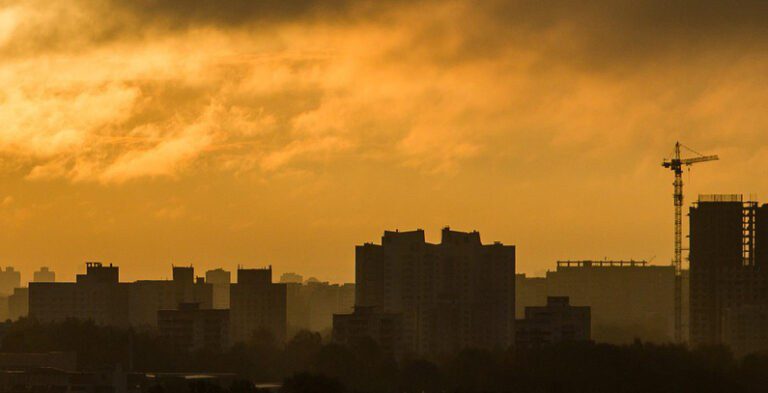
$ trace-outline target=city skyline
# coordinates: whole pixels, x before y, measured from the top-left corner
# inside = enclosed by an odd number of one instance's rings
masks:
[[[67,0],[51,5],[38,0],[0,2],[0,178],[0,263],[26,272],[47,265],[64,277],[75,275],[84,260],[97,260],[122,266],[127,280],[149,277],[168,263],[193,264],[199,269],[272,264],[278,272],[296,271],[338,283],[353,279],[354,246],[377,237],[381,230],[426,228],[430,242],[442,226],[481,231],[487,240],[518,245],[518,271],[539,275],[559,259],[645,259],[664,266],[672,260],[671,177],[659,165],[677,139],[702,152],[719,155],[721,160],[684,174],[688,203],[699,193],[768,194],[768,183],[754,181],[767,165],[765,104],[768,100],[768,38],[763,27],[767,4],[751,0],[736,7],[719,2],[621,2],[578,4],[557,1],[549,6],[510,1],[322,2],[248,2],[229,0],[219,9],[206,2],[142,2]]]

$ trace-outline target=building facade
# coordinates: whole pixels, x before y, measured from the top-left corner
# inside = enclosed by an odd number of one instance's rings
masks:
[[[8,266],[4,269],[0,269],[0,296],[8,296],[12,294],[15,287],[16,288],[21,287],[21,273],[17,271],[12,266]]]
[[[204,309],[210,309],[212,305],[212,287],[201,278],[195,279],[193,269],[189,267],[173,267],[173,280],[139,281],[132,283],[119,283],[119,270],[117,266],[105,266],[98,262],[88,262],[86,266],[86,273],[77,275],[75,282],[31,282],[29,288],[29,316],[43,322],[62,321],[69,318],[91,320],[100,325],[124,327],[130,326],[153,328],[157,328],[157,311],[164,309],[176,309],[179,303],[197,302]]]
[[[211,309],[213,305],[213,285],[208,283],[202,277],[195,277],[193,266],[172,266],[172,280],[141,280],[129,284],[129,302],[130,324],[135,327],[156,328],[158,324],[158,310],[174,310],[182,303],[198,303],[201,309]]]
[[[183,350],[197,350],[202,349],[219,350],[226,349],[229,345],[230,328],[229,323],[229,310],[209,309],[201,309],[199,303],[180,303],[177,309],[163,310],[158,311],[158,328],[160,336],[175,348]]]
[[[767,270],[768,266],[768,206],[758,206],[757,202],[743,201],[742,195],[702,195],[690,209],[690,261],[689,316],[690,342],[695,345],[710,345],[723,343],[723,337],[731,337],[734,331],[750,332],[755,331],[747,326],[741,328],[735,325],[741,321],[752,324],[746,314],[752,311],[761,310],[768,300]],[[726,320],[729,324],[728,330],[723,324]]]
[[[355,284],[331,284],[327,282],[309,281],[305,283],[286,283],[287,289],[287,313],[288,329],[291,333],[301,330],[307,330],[319,332],[326,332],[331,330],[333,321],[332,315],[352,312],[354,305]]]
[[[230,294],[231,272],[220,268],[213,270],[206,271],[206,282],[210,283],[213,287],[213,309],[229,309],[230,305]]]
[[[100,325],[105,325],[125,327],[129,325],[128,304],[128,284],[119,283],[119,268],[111,265],[105,266],[98,262],[88,262],[86,266],[86,274],[78,274],[74,283],[41,283],[31,282],[29,288],[29,316],[43,322],[61,321],[70,318],[86,320],[91,320]]]
[[[51,270],[47,267],[41,267],[40,270],[34,272],[33,277],[33,282],[55,282],[55,272]]]
[[[444,227],[440,244],[426,243],[423,230],[404,232],[385,232],[380,245],[369,243],[356,247],[356,306],[375,307],[382,312],[402,315],[402,351],[422,354],[452,353],[464,348],[505,348],[514,343],[515,302],[515,248],[498,243],[482,244],[478,232],[457,232]]]
[[[548,297],[546,306],[525,307],[525,318],[517,321],[516,326],[516,347],[534,347],[562,342],[577,341],[589,341],[591,337],[591,317],[590,306],[570,306],[568,297]]]
[[[22,288],[15,288],[13,294],[8,298],[9,310],[9,314],[8,318],[15,321],[23,317],[27,317],[29,312],[29,288],[26,287]]]
[[[374,307],[356,306],[351,314],[333,314],[333,327],[332,338],[334,342],[344,345],[351,346],[369,339],[375,341],[384,353],[397,357],[402,354],[402,314],[380,312]]]
[[[568,296],[572,305],[591,307],[592,329],[592,336],[596,341],[616,343],[626,343],[638,338],[646,341],[661,342],[674,341],[675,271],[673,266],[659,266],[649,265],[644,261],[605,261],[558,261],[556,270],[547,272],[547,296]]]
[[[287,299],[286,284],[272,283],[272,266],[262,269],[237,269],[237,283],[230,285],[230,312],[231,338],[233,343],[250,341],[257,334],[268,332],[279,342],[284,341],[286,336],[287,322]]]

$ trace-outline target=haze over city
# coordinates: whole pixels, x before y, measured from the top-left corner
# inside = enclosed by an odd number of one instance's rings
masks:
[[[672,258],[672,178],[660,165],[678,139],[702,152],[719,154],[721,160],[684,174],[688,203],[698,194],[721,192],[766,195],[768,124],[768,37],[765,1],[596,2],[438,1],[178,1],[6,0],[0,4],[0,263],[29,273],[45,264],[70,281],[86,259],[116,263],[124,280],[166,277],[169,264],[193,264],[200,271],[216,267],[273,265],[277,273],[293,271],[340,283],[354,280],[354,245],[378,239],[384,230],[425,228],[429,241],[437,241],[440,227],[480,231],[484,241],[517,245],[517,271],[541,276],[557,259],[652,259],[654,264],[668,264]]]

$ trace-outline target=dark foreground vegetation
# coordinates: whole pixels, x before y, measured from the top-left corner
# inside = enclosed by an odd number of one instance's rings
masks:
[[[0,325],[0,352],[74,351],[78,353],[79,367],[85,370],[120,364],[135,371],[168,372],[218,372],[235,373],[244,381],[267,382],[282,381],[284,392],[313,392],[324,393],[347,392],[611,392],[653,393],[658,392],[765,392],[768,386],[768,355],[754,355],[738,360],[722,347],[689,350],[681,346],[638,343],[625,346],[594,344],[567,344],[528,350],[488,351],[468,350],[438,359],[405,358],[397,361],[382,353],[373,342],[365,342],[349,347],[323,343],[318,333],[302,332],[285,344],[278,344],[267,334],[256,335],[250,343],[238,345],[226,351],[201,351],[189,353],[174,351],[152,334],[97,326],[87,322],[70,321],[54,324],[41,324],[27,320]],[[255,391],[246,384],[240,383],[237,391]],[[215,391],[201,388],[197,391]]]

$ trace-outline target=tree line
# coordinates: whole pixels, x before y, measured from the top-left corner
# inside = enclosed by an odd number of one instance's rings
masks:
[[[436,392],[606,393],[707,392],[763,392],[768,384],[768,354],[756,354],[737,360],[724,346],[692,349],[679,345],[636,342],[628,345],[585,343],[566,343],[533,349],[467,350],[437,358],[410,356],[395,359],[385,353],[370,339],[346,346],[325,342],[319,333],[302,331],[285,343],[279,343],[267,332],[258,332],[250,342],[235,345],[226,350],[182,351],[171,347],[153,333],[98,326],[90,322],[72,320],[56,323],[41,323],[28,319],[0,324],[0,352],[19,352],[75,351],[78,355],[78,366],[85,371],[119,364],[136,372],[208,372],[235,373],[240,380],[237,392],[255,392],[250,382],[282,382],[284,393],[335,392],[427,393]],[[214,392],[213,387],[197,386],[191,391]]]

